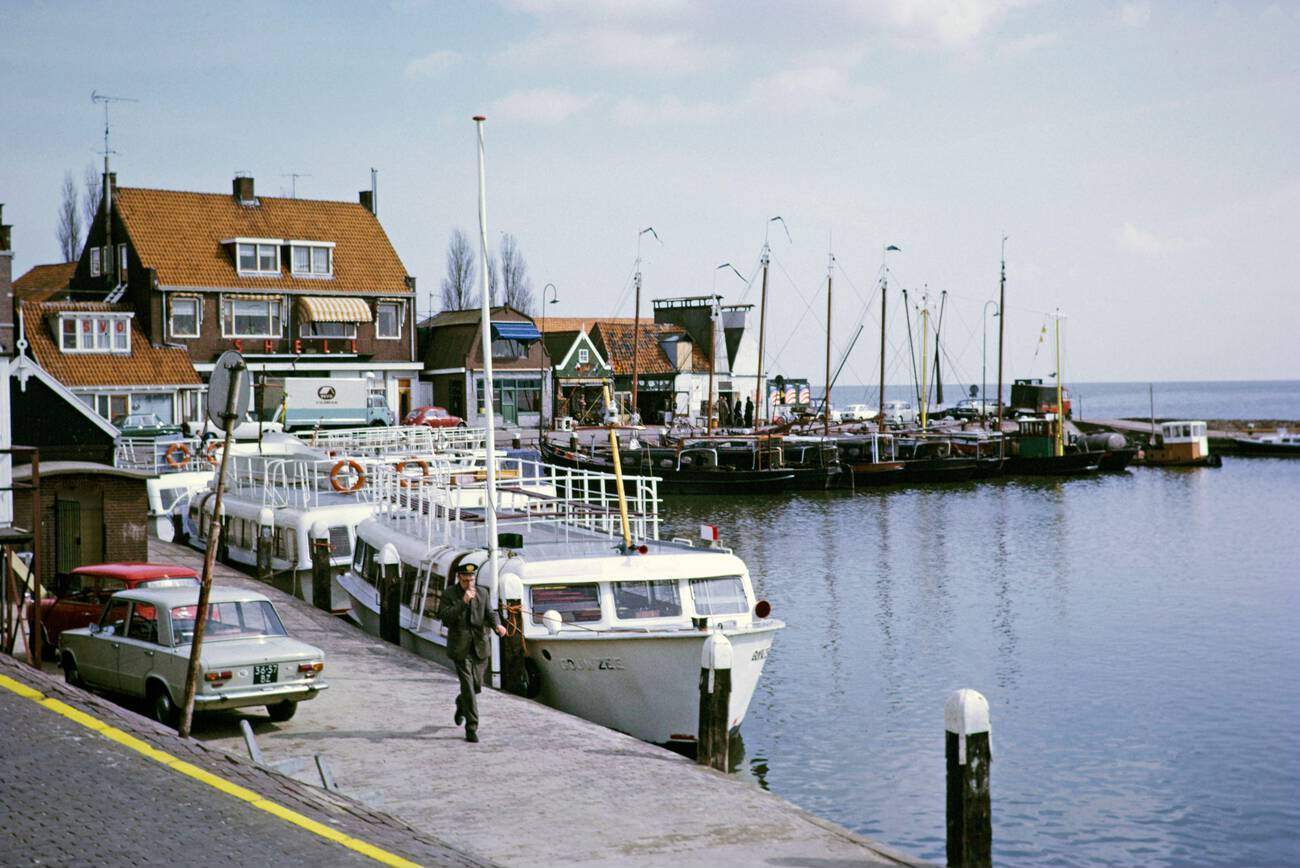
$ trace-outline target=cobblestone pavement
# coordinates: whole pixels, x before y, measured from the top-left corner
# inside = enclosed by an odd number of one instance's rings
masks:
[[[168,766],[9,689],[0,686],[0,865],[198,865],[321,866],[378,864],[370,858]],[[65,686],[59,678],[35,671],[11,657],[0,655],[0,673],[157,749],[258,795],[275,805],[402,858],[426,865],[470,866],[488,864],[469,857],[391,817],[337,795],[294,781],[175,733],[95,695]]]
[[[480,698],[482,744],[468,745],[451,719],[458,684],[453,673],[233,570],[219,566],[216,583],[257,589],[274,599],[290,634],[324,649],[330,690],[301,707],[293,721],[275,725],[259,710],[246,713],[267,756],[325,754],[339,786],[462,849],[512,865],[833,866],[921,863],[807,813],[746,781],[700,767],[681,756],[523,698],[488,689]],[[237,715],[214,715],[195,724],[194,737],[235,752],[244,750]],[[151,540],[151,560],[198,565],[201,557],[193,550]]]

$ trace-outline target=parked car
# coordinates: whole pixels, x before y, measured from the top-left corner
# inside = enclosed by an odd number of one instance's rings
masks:
[[[59,662],[69,683],[147,700],[155,720],[175,727],[188,669],[199,593],[197,588],[139,588],[115,593],[105,605],[96,624],[62,633]],[[200,678],[195,695],[196,712],[265,705],[273,721],[281,722],[293,718],[299,702],[312,699],[329,686],[319,677],[325,663],[322,650],[289,637],[271,601],[262,594],[236,588],[211,588],[200,660]]]
[[[86,627],[97,620],[110,597],[117,591],[145,587],[198,587],[199,575],[190,567],[162,564],[138,563],[110,563],[79,567],[54,581],[54,595],[41,599],[41,616],[44,647],[52,652],[58,645],[61,634],[66,630]],[[30,622],[35,604],[28,603],[27,616]]]
[[[426,406],[415,408],[402,420],[402,425],[425,425],[436,428],[447,427],[465,427],[465,420],[451,414],[444,408],[435,406]]]
[[[946,412],[950,418],[967,419],[974,419],[979,418],[983,415],[996,416],[997,410],[996,400],[969,398],[960,401]]]
[[[898,427],[913,424],[917,421],[916,411],[909,402],[901,400],[891,400],[885,402],[884,413],[886,424]]]
[[[118,428],[122,437],[127,438],[151,438],[179,434],[181,430],[180,426],[164,423],[156,414],[148,413],[134,413],[120,416],[114,420],[113,424]]]
[[[233,436],[236,441],[256,440],[259,436],[259,429],[263,436],[268,433],[281,433],[284,427],[281,421],[273,420],[264,420],[259,422],[250,411],[243,419],[238,421],[233,429]],[[200,428],[197,423],[192,423],[192,427],[196,429],[196,436],[202,437],[205,441],[214,438],[224,438],[224,431],[209,420],[205,419]]]
[[[842,419],[845,421],[866,421],[876,418],[877,412],[872,407],[866,404],[850,404],[842,413]]]

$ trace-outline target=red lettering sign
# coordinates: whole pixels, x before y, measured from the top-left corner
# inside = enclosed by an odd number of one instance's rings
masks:
[[[268,354],[272,353],[274,349],[273,341],[269,340],[264,340],[264,352]]]
[[[236,339],[232,342],[235,350],[239,352],[243,352],[243,344],[242,339]]]
[[[293,353],[296,355],[302,355],[302,343],[301,339],[294,339],[293,344]]]

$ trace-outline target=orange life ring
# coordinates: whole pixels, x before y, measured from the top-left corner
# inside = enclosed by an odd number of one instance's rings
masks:
[[[224,447],[224,442],[214,437],[203,450],[203,456],[210,465],[215,466],[219,464],[218,460],[216,456],[217,451]]]
[[[188,449],[183,443],[177,442],[173,442],[167,448],[164,454],[164,458],[169,465],[175,468],[180,468],[189,460],[190,454]],[[180,457],[177,457],[178,452]]]
[[[335,464],[330,473],[330,483],[335,491],[341,493],[354,493],[362,488],[366,480],[362,466],[356,461],[352,459],[342,459]],[[350,468],[355,475],[355,482],[349,487],[340,483],[339,478],[345,468]]]
[[[395,469],[399,476],[399,485],[405,488],[409,488],[411,484],[411,478],[405,474],[405,470],[409,463],[419,465],[421,478],[427,476],[429,472],[429,468],[427,462],[422,459],[416,458],[400,461],[395,465]]]

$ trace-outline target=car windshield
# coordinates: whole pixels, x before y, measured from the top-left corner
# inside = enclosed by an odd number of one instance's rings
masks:
[[[265,600],[210,603],[203,637],[205,642],[273,636],[283,636],[287,635],[272,604]],[[171,613],[171,624],[174,642],[178,645],[192,641],[197,605],[173,607]]]

